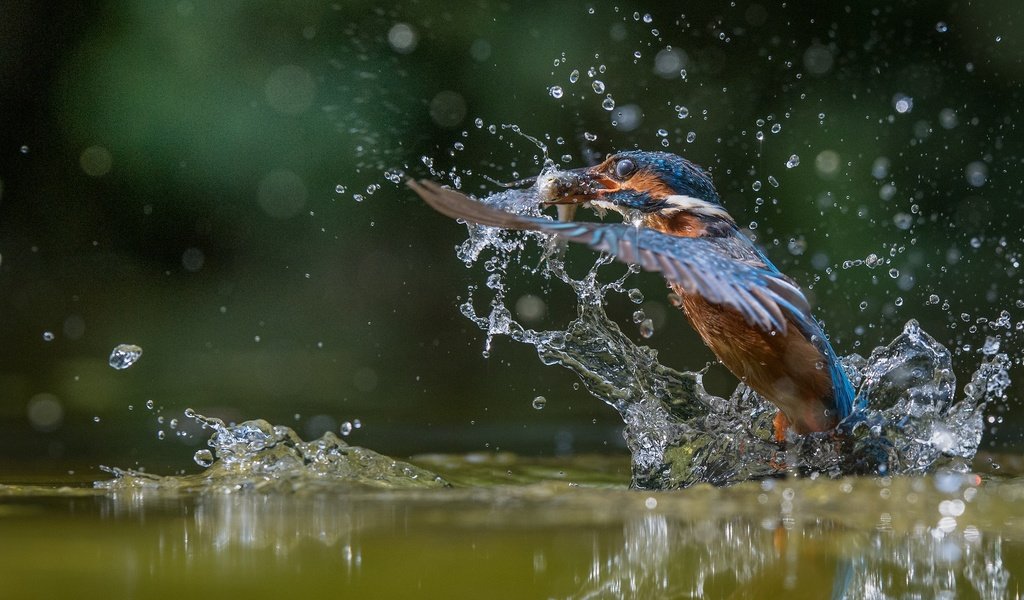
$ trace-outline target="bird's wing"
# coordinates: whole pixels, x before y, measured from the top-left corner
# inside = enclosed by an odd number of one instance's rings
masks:
[[[622,262],[639,265],[648,271],[660,271],[670,282],[680,285],[686,292],[699,294],[710,302],[731,307],[741,313],[748,322],[768,331],[787,332],[787,314],[800,325],[811,319],[809,305],[802,292],[778,272],[761,265],[738,261],[716,240],[709,238],[686,238],[668,235],[654,230],[621,224],[602,224],[587,222],[559,222],[541,218],[518,215],[492,208],[453,190],[444,188],[429,180],[411,181],[406,183],[431,206],[447,216],[493,227],[549,232],[609,254]]]

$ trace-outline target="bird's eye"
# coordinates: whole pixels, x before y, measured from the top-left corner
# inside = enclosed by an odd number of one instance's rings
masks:
[[[614,168],[615,177],[619,179],[624,179],[628,177],[636,170],[636,166],[634,162],[627,158],[628,159],[623,159],[617,162]]]

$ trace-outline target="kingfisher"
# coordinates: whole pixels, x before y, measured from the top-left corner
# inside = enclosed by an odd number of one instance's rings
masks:
[[[790,436],[831,431],[854,411],[855,391],[802,291],[793,280],[784,275],[742,231],[723,205],[708,173],[688,160],[667,152],[624,151],[609,156],[595,167],[543,173],[535,182],[543,206],[557,206],[562,217],[578,206],[589,206],[603,216],[608,210],[623,215],[623,223],[568,221],[517,214],[494,208],[428,180],[406,182],[431,207],[450,217],[498,228],[543,231],[606,253],[620,261],[663,274],[677,303],[705,344],[730,372],[779,409],[773,421],[775,440],[784,443]]]

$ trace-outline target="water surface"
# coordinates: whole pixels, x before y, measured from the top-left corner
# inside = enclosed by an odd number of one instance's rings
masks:
[[[977,598],[1015,597],[1024,568],[1024,481],[1015,476],[989,476],[944,472],[927,476],[765,479],[722,488],[702,484],[683,490],[655,492],[626,489],[631,465],[628,456],[581,456],[559,459],[529,459],[501,453],[415,457],[415,473],[436,472],[448,485],[425,485],[413,479],[382,483],[376,471],[369,481],[287,476],[272,486],[225,485],[224,471],[170,478],[148,478],[126,473],[97,485],[0,485],[0,571],[8,598],[69,596],[173,598],[214,594],[256,597],[320,595],[378,598],[657,598],[716,597]]]

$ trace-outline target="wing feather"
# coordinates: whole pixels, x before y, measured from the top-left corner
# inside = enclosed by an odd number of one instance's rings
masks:
[[[787,328],[787,314],[802,328],[817,327],[810,315],[809,305],[802,292],[772,266],[755,259],[750,261],[738,260],[736,247],[723,247],[717,238],[684,238],[623,224],[605,224],[585,222],[561,222],[538,217],[520,215],[496,209],[428,180],[410,181],[408,186],[437,211],[450,217],[494,227],[548,232],[612,255],[619,261],[639,265],[646,270],[660,272],[671,282],[680,286],[689,293],[699,293],[711,302],[732,307],[742,314],[747,321],[765,330],[776,330],[784,334]]]

